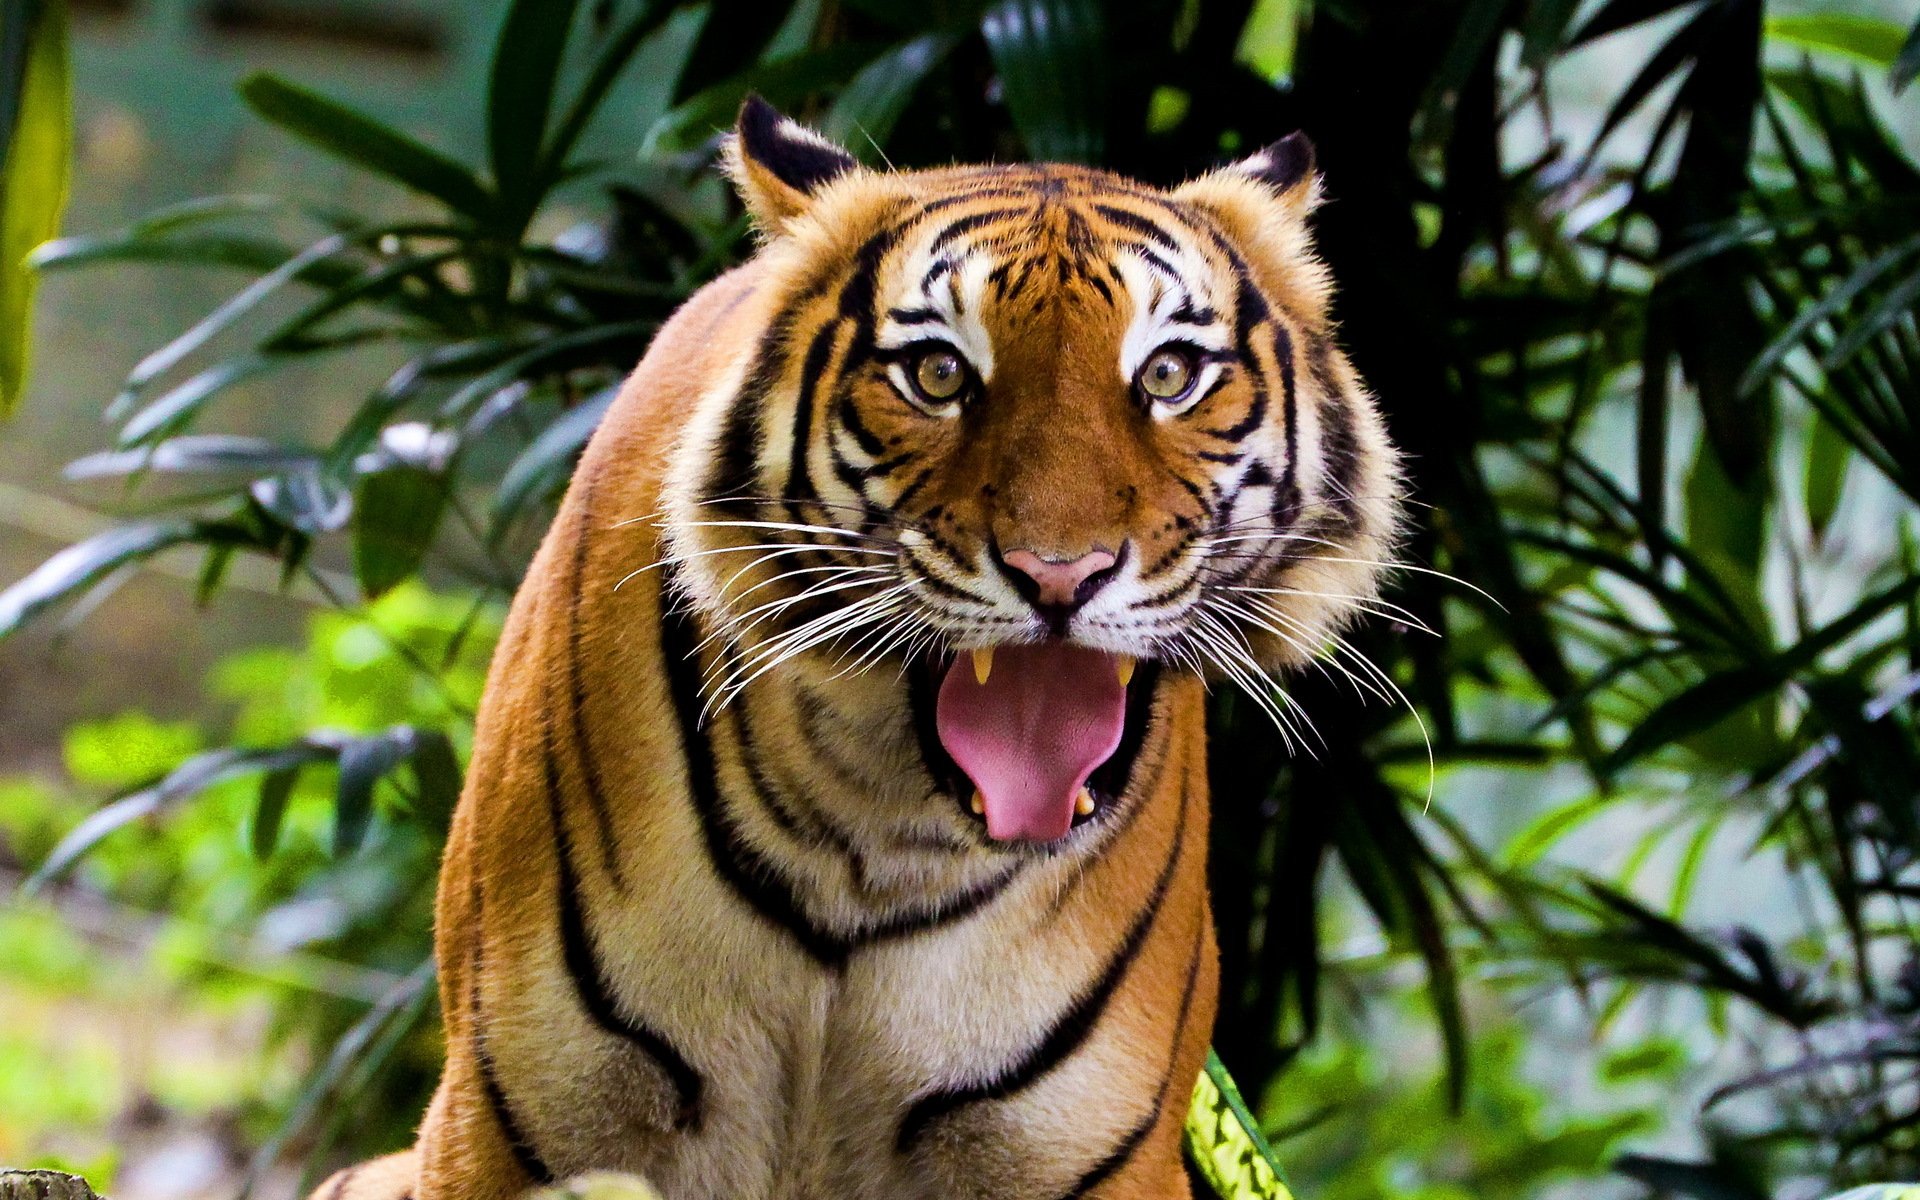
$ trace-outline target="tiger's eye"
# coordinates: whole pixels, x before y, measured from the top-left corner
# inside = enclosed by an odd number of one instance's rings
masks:
[[[915,385],[926,398],[936,401],[952,400],[961,393],[967,382],[966,366],[957,354],[950,350],[934,349],[922,355],[915,364],[914,379]]]
[[[1143,365],[1138,375],[1138,385],[1145,394],[1157,400],[1174,400],[1184,395],[1192,384],[1194,373],[1192,361],[1186,354],[1174,350],[1164,349],[1153,354]]]

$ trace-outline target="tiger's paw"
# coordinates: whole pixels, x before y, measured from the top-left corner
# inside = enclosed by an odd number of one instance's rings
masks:
[[[637,1176],[603,1171],[584,1174],[565,1183],[528,1193],[527,1200],[661,1200],[660,1194],[645,1180]]]

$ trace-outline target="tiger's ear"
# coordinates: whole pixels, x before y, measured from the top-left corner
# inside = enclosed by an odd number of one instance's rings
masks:
[[[1250,258],[1268,266],[1267,286],[1282,290],[1289,307],[1298,315],[1324,316],[1332,294],[1330,277],[1315,253],[1308,216],[1321,201],[1321,185],[1312,144],[1303,133],[1296,132],[1233,164],[1210,172],[1173,190],[1173,198],[1214,215]]]
[[[1304,132],[1296,131],[1232,165],[1228,170],[1251,176],[1284,197],[1303,184],[1311,191],[1318,185],[1314,147]]]
[[[733,134],[728,138],[723,157],[726,170],[757,225],[768,234],[777,232],[785,223],[806,210],[817,190],[859,165],[853,156],[812,130],[784,116],[757,94],[749,94],[742,105]]]
[[[1304,132],[1295,131],[1254,154],[1175,189],[1177,198],[1199,203],[1212,203],[1217,207],[1252,200],[1278,204],[1282,214],[1302,217],[1318,205],[1321,198],[1320,177],[1315,167],[1316,156],[1313,145]]]

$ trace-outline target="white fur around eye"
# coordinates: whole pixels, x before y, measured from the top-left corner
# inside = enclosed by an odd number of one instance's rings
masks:
[[[882,314],[894,309],[927,310],[937,315],[937,320],[904,324],[883,315],[875,331],[875,345],[889,349],[927,340],[945,341],[956,348],[982,382],[991,382],[995,364],[992,340],[981,318],[988,279],[995,261],[985,254],[949,246],[940,257],[924,249],[908,257],[896,276],[896,292],[888,298]],[[930,287],[923,283],[941,256],[955,263],[952,269],[941,274]]]
[[[1123,337],[1118,367],[1122,378],[1131,386],[1139,369],[1154,352],[1171,342],[1185,342],[1206,351],[1219,352],[1229,349],[1231,332],[1224,320],[1224,309],[1201,291],[1199,285],[1208,279],[1211,268],[1195,254],[1174,254],[1174,265],[1185,274],[1184,278],[1174,279],[1136,253],[1122,253],[1113,260],[1134,309]],[[1189,300],[1193,306],[1213,309],[1216,315],[1211,324],[1195,324],[1177,316]]]

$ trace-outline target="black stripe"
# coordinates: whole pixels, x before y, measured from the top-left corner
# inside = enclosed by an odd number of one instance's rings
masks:
[[[807,462],[810,446],[814,400],[820,380],[826,369],[842,322],[835,320],[827,323],[814,335],[804,360],[794,413],[789,471],[784,497],[789,505],[817,498],[818,493],[813,484]],[[797,522],[802,518],[789,512]]]
[[[928,590],[951,599],[976,604],[981,603],[980,597],[939,577],[926,569],[922,564],[915,562],[910,564],[918,569],[914,578]]]
[[[1164,276],[1172,280],[1178,280],[1182,277],[1179,271],[1156,252],[1144,245],[1135,244],[1126,247],[1156,269]]]
[[[758,455],[762,444],[761,415],[767,397],[787,362],[786,345],[802,307],[822,295],[823,287],[816,283],[796,294],[776,316],[761,337],[752,369],[729,405],[726,422],[715,457],[715,466],[707,478],[702,498],[756,494],[760,489],[758,485]]]
[[[910,499],[915,495],[935,477],[936,473],[932,467],[928,467],[899,493],[893,502],[893,508],[897,511],[905,506]]]
[[[588,549],[587,536],[592,514],[593,483],[590,478],[582,483],[579,520],[574,531],[575,542],[567,615],[567,638],[568,712],[572,746],[587,802],[593,815],[600,840],[602,866],[618,892],[626,892],[627,884],[601,772],[587,735],[584,716],[586,687],[581,666],[583,636],[579,608],[586,591],[583,582]]]
[[[854,438],[857,445],[871,458],[878,459],[884,457],[887,447],[881,438],[870,430],[859,415],[850,390],[844,394],[836,405],[836,413],[842,425]]]
[[[690,799],[701,824],[706,851],[715,870],[750,908],[795,938],[805,952],[823,964],[837,966],[844,961],[844,949],[832,939],[823,939],[800,911],[791,889],[763,859],[747,845],[722,810],[713,747],[699,720],[701,708],[697,634],[690,613],[672,600],[678,593],[672,568],[666,568],[657,598],[662,641],[661,650],[671,700],[676,713]]]
[[[1286,461],[1273,500],[1273,512],[1289,514],[1282,522],[1282,529],[1292,523],[1292,517],[1296,515],[1300,500],[1298,480],[1298,406],[1294,354],[1291,337],[1285,327],[1276,322],[1274,326],[1274,352],[1279,361],[1282,382],[1283,422]]]
[[[632,1044],[661,1068],[677,1094],[674,1128],[698,1130],[702,1122],[701,1101],[704,1080],[662,1034],[622,1014],[606,969],[599,957],[581,903],[580,882],[573,862],[571,836],[566,826],[561,800],[562,785],[553,745],[551,722],[546,727],[545,772],[559,878],[558,896],[560,928],[565,962],[584,1010],[599,1028]]]
[[[472,978],[469,1001],[472,1023],[471,1046],[483,1091],[491,1113],[505,1140],[516,1163],[525,1175],[539,1185],[550,1185],[555,1178],[532,1142],[519,1126],[511,1105],[497,1077],[494,1062],[486,1046],[483,1028],[481,993],[484,942],[481,934],[477,933],[472,958]],[[483,929],[480,920],[481,895],[476,883],[474,894],[474,929]]]
[[[1197,501],[1201,508],[1203,517],[1211,522],[1215,516],[1212,493],[1176,472],[1171,472],[1173,479]]]
[[[972,230],[997,221],[1020,215],[1027,210],[1023,207],[1006,207],[971,213],[953,220],[936,236],[927,249],[928,253],[937,254],[948,244]]]
[[[1149,594],[1135,601],[1132,607],[1137,612],[1143,612],[1167,606],[1190,590],[1199,586],[1199,576],[1195,574],[1173,582],[1159,592]]]
[[[476,1047],[476,1058],[484,1094],[494,1117],[508,1143],[512,1155],[522,1172],[538,1185],[545,1186],[554,1182],[554,1176],[536,1150],[519,1128],[508,1101],[495,1075],[492,1061],[483,1048]]]
[[[805,813],[796,812],[789,804],[789,796],[767,772],[754,737],[747,696],[743,695],[734,702],[733,722],[738,740],[737,750],[750,787],[779,828],[799,842],[817,851],[837,852],[845,859],[854,888],[864,896],[871,896],[871,885],[864,856],[847,835],[823,815],[807,804]],[[804,797],[791,797],[795,803],[805,804]]]
[[[700,727],[699,635],[690,613],[669,601],[678,592],[670,569],[663,570],[657,602],[660,607],[661,650],[670,696],[677,718],[690,798],[702,828],[705,849],[715,870],[749,908],[794,939],[797,945],[823,967],[839,970],[853,950],[879,942],[914,935],[966,918],[999,896],[1023,870],[1024,859],[981,883],[917,911],[909,911],[875,925],[844,934],[819,927],[805,913],[790,881],[745,839],[721,798],[713,747],[706,731]]]
[[[1321,459],[1328,474],[1326,493],[1332,497],[1344,519],[1341,524],[1346,533],[1358,527],[1360,515],[1347,498],[1352,496],[1354,480],[1361,464],[1354,414],[1347,398],[1339,393],[1326,360],[1332,351],[1323,339],[1313,345],[1308,357],[1308,368],[1321,395],[1318,411],[1322,425],[1321,442]]]
[[[1142,236],[1166,249],[1177,251],[1183,249],[1181,243],[1154,220],[1131,210],[1108,204],[1094,203],[1094,210],[1107,219]]]
[[[1169,1101],[1180,1097],[1167,1094],[1176,1081],[1173,1076],[1178,1060],[1181,1041],[1189,1014],[1202,953],[1203,924],[1192,951],[1182,1002],[1176,1022],[1168,1066],[1163,1073],[1155,1107],[1131,1128],[1111,1151],[1085,1173],[1067,1194],[1065,1200],[1079,1200],[1127,1165],[1162,1116]]]
[[[934,1092],[917,1099],[902,1118],[896,1139],[896,1151],[908,1153],[931,1123],[970,1104],[1008,1099],[1037,1082],[1078,1050],[1090,1036],[1155,926],[1183,851],[1187,797],[1183,789],[1173,844],[1154,884],[1147,905],[1135,919],[1127,935],[1092,986],[1058,1017],[1044,1037],[1017,1060],[987,1080],[965,1087]]]

